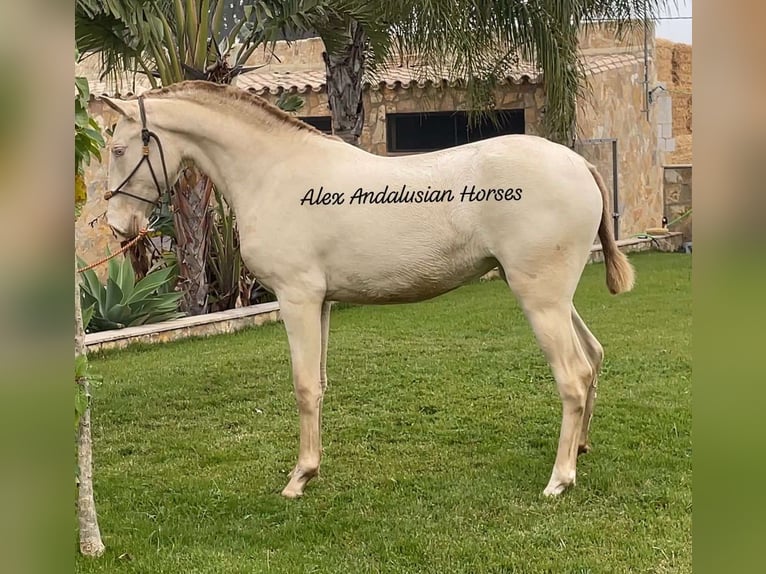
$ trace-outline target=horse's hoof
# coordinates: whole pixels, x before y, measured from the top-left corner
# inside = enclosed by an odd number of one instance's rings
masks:
[[[288,484],[281,493],[284,497],[292,499],[302,497],[305,486],[310,480],[318,475],[319,471],[318,465],[314,467],[304,468],[298,465],[289,473],[290,480]]]
[[[565,491],[568,486],[560,483],[553,485],[549,485],[543,490],[543,495],[549,498],[557,497]]]
[[[283,489],[281,493],[282,496],[289,499],[295,499],[299,498],[303,495],[303,491],[289,485]]]
[[[578,455],[583,454],[589,453],[592,449],[591,445],[586,443],[578,446]]]
[[[542,494],[547,497],[557,497],[570,487],[575,485],[575,477],[573,473],[571,478],[554,478],[552,477]]]

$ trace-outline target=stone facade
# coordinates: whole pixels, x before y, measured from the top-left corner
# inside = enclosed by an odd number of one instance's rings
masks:
[[[422,87],[417,85],[380,89],[366,89],[363,93],[363,102],[365,113],[364,127],[360,139],[360,147],[377,155],[388,155],[386,138],[387,132],[386,118],[388,113],[427,112],[466,110],[466,91],[455,87],[446,89],[429,83]],[[541,85],[521,84],[510,90],[499,88],[495,94],[499,109],[524,109],[526,133],[537,135],[541,133],[541,116],[539,111],[544,104],[544,92]],[[308,91],[300,96],[304,98],[305,104],[298,114],[305,117],[330,116],[326,94]],[[273,103],[277,102],[278,95],[266,93],[261,96]]]
[[[685,242],[692,241],[692,215],[684,216],[692,207],[692,165],[669,165],[664,167],[663,189],[664,201],[664,214],[670,223],[678,218],[683,217],[679,222],[668,226],[671,231],[681,232]]]
[[[615,32],[615,28],[610,23],[590,23],[582,26],[579,35],[578,45],[584,53],[593,54],[611,54],[623,52],[634,53],[638,49],[642,49],[644,40],[643,26],[636,26],[624,32],[622,36],[618,36]],[[647,39],[651,42],[654,35],[654,29],[653,24],[649,23]]]
[[[360,139],[360,145],[375,154],[386,155],[386,114],[391,113],[426,112],[466,110],[466,90],[455,87],[446,88],[442,85],[427,84],[424,88],[416,85],[407,88],[399,87],[394,89],[374,90],[370,89],[365,92],[365,107],[366,115],[365,128]],[[494,91],[498,110],[524,109],[526,133],[539,134],[541,118],[539,113],[544,101],[544,93],[541,86],[527,83],[513,86],[512,90],[501,88]]]
[[[634,58],[615,68],[590,73],[587,78],[586,94],[580,101],[577,118],[577,150],[598,167],[613,192],[611,144],[605,141],[589,143],[589,140],[617,139],[617,146],[619,237],[623,238],[643,232],[648,228],[660,226],[663,210],[661,189],[663,153],[658,143],[660,135],[657,129],[659,113],[656,106],[650,106],[647,118],[644,84],[643,41],[641,37],[641,46],[633,46]],[[653,42],[648,42],[649,73],[648,82],[652,87],[657,81],[652,64]]]

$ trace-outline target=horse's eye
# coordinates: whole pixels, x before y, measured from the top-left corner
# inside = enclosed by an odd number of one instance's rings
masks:
[[[113,155],[116,157],[120,157],[124,155],[125,151],[125,147],[121,146],[119,146],[113,148]]]

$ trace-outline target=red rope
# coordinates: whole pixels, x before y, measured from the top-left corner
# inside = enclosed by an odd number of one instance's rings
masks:
[[[139,231],[138,235],[128,242],[117,251],[116,252],[93,263],[83,268],[77,269],[77,273],[81,273],[94,268],[125,252],[147,235],[148,231],[146,228]]]

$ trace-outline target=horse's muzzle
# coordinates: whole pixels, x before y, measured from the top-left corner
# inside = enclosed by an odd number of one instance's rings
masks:
[[[126,241],[131,239],[137,234],[124,231],[118,228],[113,225],[109,224],[110,229],[115,238],[121,241]]]

